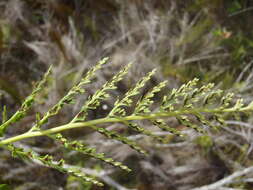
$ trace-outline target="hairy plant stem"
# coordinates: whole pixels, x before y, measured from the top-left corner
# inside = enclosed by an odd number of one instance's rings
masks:
[[[187,114],[202,113],[215,113],[234,112],[238,110],[236,110],[232,108],[224,109],[216,108],[218,109],[205,109],[201,108],[203,109],[193,109],[181,110],[170,112],[162,112],[145,115],[133,115],[122,117],[117,118],[115,117],[112,118],[108,117],[84,122],[70,123],[56,127],[49,129],[45,130],[33,131],[29,131],[20,135],[19,135],[5,139],[0,141],[0,146],[29,138],[40,136],[44,136],[76,128],[79,128],[91,126],[107,123],[119,123],[124,121],[152,119],[164,117],[170,117]],[[253,110],[251,107],[248,106],[243,108],[237,111],[244,112],[247,111],[251,111]]]

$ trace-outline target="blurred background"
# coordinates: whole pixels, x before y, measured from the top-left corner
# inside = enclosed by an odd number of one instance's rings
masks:
[[[6,104],[9,116],[17,110],[21,102],[31,91],[35,82],[41,78],[49,66],[53,65],[53,74],[49,85],[40,96],[34,108],[22,122],[8,131],[9,135],[18,134],[27,130],[34,121],[35,112],[43,113],[66,93],[68,89],[79,81],[85,72],[103,57],[108,56],[110,61],[98,74],[93,83],[87,86],[87,94],[78,98],[75,107],[67,107],[45,127],[66,123],[73,117],[87,97],[92,94],[124,66],[130,62],[134,63],[126,78],[119,85],[118,91],[112,92],[112,98],[106,102],[99,109],[89,114],[91,119],[104,117],[113,106],[113,98],[121,96],[141,77],[155,67],[159,70],[148,85],[153,85],[163,80],[169,80],[168,88],[172,89],[196,77],[200,79],[201,85],[212,81],[220,88],[226,91],[235,93],[237,97],[243,97],[246,103],[252,101],[253,83],[252,61],[253,51],[253,2],[249,0],[186,0],[182,1],[172,0],[102,0],[0,0],[0,110]],[[25,144],[41,154],[49,153],[58,156],[64,155],[69,164],[78,165],[85,168],[86,172],[97,177],[107,185],[101,189],[53,170],[12,158],[8,152],[0,149],[0,183],[8,184],[13,190],[90,190],[126,190],[130,189],[145,190],[187,190],[205,185],[211,184],[243,168],[251,166],[253,162],[253,134],[252,116],[247,116],[241,121],[230,120],[226,122],[229,126],[218,133],[207,136],[200,136],[189,130],[189,139],[183,140],[164,132],[157,131],[158,134],[167,138],[166,144],[160,144],[149,139],[130,132],[123,126],[110,126],[140,143],[151,153],[145,157],[124,146],[103,138],[94,132],[87,130],[67,132],[69,138],[80,139],[117,160],[121,161],[133,169],[133,173],[127,173],[73,152],[63,152],[62,147],[46,138],[31,139]],[[253,175],[248,174],[244,179],[239,179],[230,184],[231,189],[253,189]],[[184,128],[172,120],[170,123],[172,127]]]

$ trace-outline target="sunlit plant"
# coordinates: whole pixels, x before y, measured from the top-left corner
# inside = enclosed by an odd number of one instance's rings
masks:
[[[100,133],[110,139],[116,140],[127,145],[142,154],[147,154],[149,153],[145,150],[134,141],[117,132],[107,129],[106,126],[115,123],[120,123],[124,124],[131,129],[137,132],[151,137],[159,141],[163,141],[163,138],[156,135],[144,127],[137,124],[137,121],[145,120],[158,127],[163,131],[167,131],[174,135],[184,138],[185,134],[181,131],[168,125],[165,118],[175,117],[181,125],[194,129],[198,133],[206,135],[206,129],[209,128],[216,130],[225,125],[224,119],[232,114],[248,113],[253,110],[253,103],[244,105],[243,100],[234,98],[233,93],[225,93],[221,90],[214,88],[214,84],[209,84],[199,87],[197,78],[182,85],[179,89],[174,89],[166,93],[160,101],[158,106],[154,108],[154,98],[166,85],[166,81],[160,83],[152,88],[144,95],[140,97],[140,91],[151,78],[155,74],[155,70],[151,71],[126,92],[124,96],[116,100],[113,107],[107,116],[103,118],[88,120],[88,111],[97,109],[104,100],[110,98],[109,91],[117,89],[117,83],[122,80],[129,70],[131,63],[121,70],[108,81],[98,90],[84,102],[79,112],[66,124],[52,127],[48,129],[43,129],[42,126],[46,124],[50,118],[56,116],[63,107],[67,104],[73,104],[76,97],[81,94],[85,93],[85,85],[91,82],[97,70],[101,69],[102,66],[108,62],[108,58],[104,58],[95,66],[89,70],[79,83],[75,85],[53,106],[46,111],[44,115],[36,114],[36,122],[27,132],[10,137],[6,135],[7,128],[13,127],[13,123],[18,123],[21,119],[27,116],[30,109],[34,103],[38,94],[44,89],[48,82],[52,70],[51,66],[42,79],[36,86],[29,96],[24,100],[20,108],[8,119],[5,106],[2,115],[3,120],[0,126],[0,147],[9,150],[13,156],[26,160],[34,161],[48,167],[50,167],[92,183],[99,186],[103,186],[103,183],[84,173],[77,167],[69,168],[65,163],[64,159],[57,160],[51,155],[40,155],[32,150],[27,150],[16,145],[15,142],[30,138],[42,136],[46,136],[61,144],[66,149],[79,152],[112,165],[128,172],[132,170],[121,163],[105,156],[106,153],[97,153],[95,148],[91,148],[79,141],[73,141],[64,136],[62,132],[69,130],[88,127]],[[126,107],[133,107],[133,112],[126,111]],[[136,103],[136,97],[139,98]]]

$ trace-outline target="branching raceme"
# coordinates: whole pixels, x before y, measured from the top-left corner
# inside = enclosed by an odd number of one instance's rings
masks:
[[[57,161],[50,155],[40,155],[32,150],[26,150],[15,145],[15,142],[30,138],[41,136],[47,136],[53,139],[60,144],[66,149],[79,152],[127,171],[131,171],[128,167],[119,162],[115,161],[111,158],[107,158],[104,153],[97,153],[95,148],[91,148],[87,145],[77,141],[70,140],[63,136],[62,132],[70,129],[88,127],[104,135],[105,137],[119,141],[129,146],[140,153],[147,154],[145,150],[135,142],[116,132],[106,128],[106,124],[119,123],[124,124],[131,129],[137,132],[151,137],[160,141],[164,140],[136,122],[144,119],[145,120],[165,131],[177,136],[184,137],[181,131],[168,125],[166,119],[170,117],[176,118],[181,125],[194,129],[197,133],[206,133],[207,127],[218,130],[220,126],[225,125],[224,119],[234,114],[247,113],[253,111],[253,102],[245,106],[242,99],[235,100],[232,93],[225,94],[223,91],[215,89],[213,84],[208,84],[198,88],[198,79],[194,79],[183,85],[178,89],[174,89],[166,94],[160,102],[155,103],[160,105],[154,108],[154,98],[166,85],[166,81],[160,83],[148,91],[144,96],[140,96],[140,91],[151,78],[154,74],[156,70],[151,71],[139,81],[121,98],[117,99],[111,111],[106,117],[92,120],[87,120],[88,110],[95,110],[100,106],[102,101],[110,98],[109,91],[117,89],[117,83],[122,80],[129,70],[131,63],[125,67],[115,75],[98,90],[93,95],[88,98],[74,118],[67,124],[46,129],[41,129],[48,121],[48,119],[58,114],[64,105],[73,103],[77,95],[85,93],[84,86],[92,81],[96,71],[101,69],[102,65],[108,62],[108,58],[103,58],[98,64],[88,71],[84,78],[77,84],[70,89],[65,96],[61,99],[43,115],[36,114],[36,122],[34,126],[31,126],[30,130],[22,134],[10,137],[6,137],[6,130],[25,117],[35,101],[38,94],[46,85],[51,73],[51,66],[45,74],[43,78],[37,85],[32,92],[24,101],[20,108],[13,116],[7,119],[6,108],[2,111],[3,119],[0,129],[0,146],[10,151],[14,157],[18,157],[22,159],[35,161],[48,167],[54,168],[60,171],[83,179],[94,184],[103,186],[103,184],[92,177],[87,175],[76,168],[71,168],[65,167],[63,159]],[[133,112],[129,113],[128,107],[133,108]],[[139,98],[136,102],[136,98]]]

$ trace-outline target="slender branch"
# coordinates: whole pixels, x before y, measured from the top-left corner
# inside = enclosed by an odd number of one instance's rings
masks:
[[[0,146],[3,145],[10,143],[33,137],[42,136],[48,135],[72,129],[77,128],[87,127],[101,124],[110,123],[116,123],[124,121],[139,120],[146,120],[164,117],[171,117],[181,115],[199,113],[208,113],[233,112],[237,111],[234,108],[222,109],[216,108],[218,109],[212,109],[201,108],[197,109],[190,109],[184,110],[186,109],[170,112],[161,112],[145,115],[132,115],[123,117],[115,118],[117,117],[111,118],[107,117],[105,118],[97,119],[84,122],[71,123],[52,128],[51,129],[35,131],[29,131],[20,135],[19,135],[5,139],[0,141]],[[252,108],[249,106],[241,108],[239,111],[252,111]]]
[[[253,10],[253,7],[248,7],[248,8],[238,11],[227,16],[232,17],[238,15],[245,12]]]

